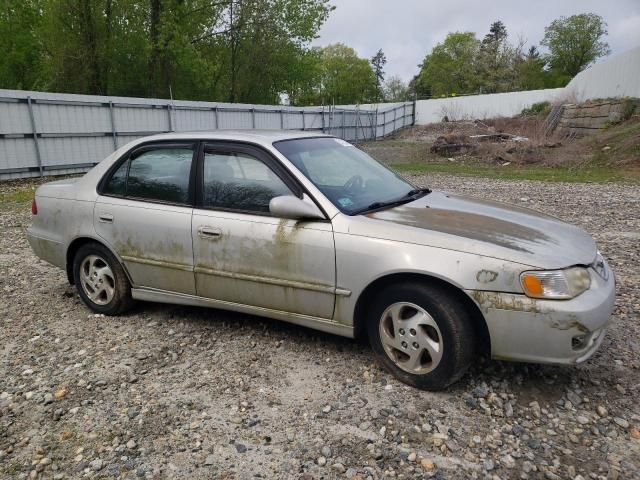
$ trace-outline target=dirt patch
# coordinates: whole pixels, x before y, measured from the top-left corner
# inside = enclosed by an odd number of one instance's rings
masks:
[[[593,165],[622,167],[630,169],[640,169],[640,115],[636,114],[628,120],[601,130],[588,137],[578,138],[560,133],[545,135],[544,116],[536,116],[487,120],[482,122],[476,121],[447,122],[409,128],[386,140],[362,144],[362,148],[376,158],[388,164],[436,162],[448,161],[469,164],[496,165],[528,165],[577,167]],[[509,134],[506,139],[498,134]]]

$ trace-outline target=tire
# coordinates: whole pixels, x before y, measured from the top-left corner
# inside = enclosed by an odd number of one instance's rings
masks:
[[[134,302],[131,296],[131,286],[122,266],[110,251],[100,243],[88,243],[80,247],[74,256],[73,265],[73,272],[75,284],[79,294],[84,303],[93,311],[106,315],[115,315],[123,313],[132,307]]]
[[[379,362],[399,380],[409,385],[426,390],[442,390],[458,380],[465,372],[475,355],[475,343],[474,332],[468,313],[462,304],[444,288],[435,285],[414,283],[402,283],[385,288],[378,296],[369,310],[367,325],[369,340]]]

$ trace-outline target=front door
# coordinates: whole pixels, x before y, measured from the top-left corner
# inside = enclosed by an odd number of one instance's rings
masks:
[[[201,191],[200,206],[195,208],[193,219],[194,268],[198,295],[233,303],[328,319],[332,318],[335,298],[335,256],[332,226],[329,221],[299,221],[276,218],[269,213],[269,200],[278,195],[300,195],[295,184],[270,156],[257,148],[230,144],[211,144],[205,146],[199,179]]]
[[[99,236],[121,257],[134,285],[138,287],[147,287],[189,294],[196,294],[193,267],[193,251],[191,235],[192,204],[191,171],[194,154],[194,144],[160,144],[146,145],[136,150],[118,166],[104,184],[94,209],[94,225]]]

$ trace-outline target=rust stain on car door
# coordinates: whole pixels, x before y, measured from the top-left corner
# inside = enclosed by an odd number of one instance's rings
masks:
[[[209,298],[299,314],[331,319],[333,311],[335,292],[335,256],[332,225],[327,222],[303,222],[245,213],[201,210],[195,210],[192,230],[197,294]],[[214,236],[203,235],[203,230],[214,230],[219,233]]]

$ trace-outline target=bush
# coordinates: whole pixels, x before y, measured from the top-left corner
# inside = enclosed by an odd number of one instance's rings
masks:
[[[551,106],[550,102],[546,101],[538,102],[533,104],[528,108],[523,109],[520,116],[533,116],[548,112],[550,110]]]

